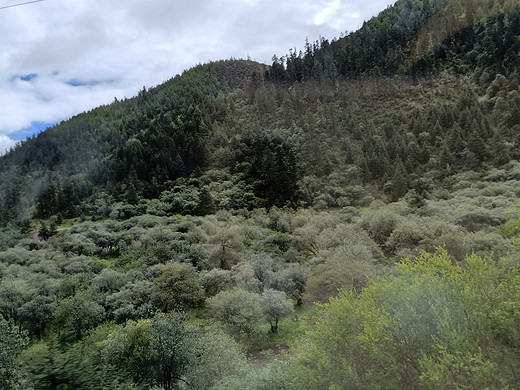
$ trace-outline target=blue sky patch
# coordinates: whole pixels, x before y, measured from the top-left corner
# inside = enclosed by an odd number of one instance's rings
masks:
[[[10,138],[16,141],[20,141],[32,136],[32,135],[37,134],[43,131],[49,127],[56,125],[54,123],[40,122],[32,122],[31,126],[10,134],[9,135]]]
[[[71,79],[71,80],[64,82],[67,84],[75,87],[82,86],[95,86],[101,84],[105,83],[104,82],[99,80],[87,80]]]
[[[22,80],[25,81],[29,81],[36,78],[37,76],[38,78],[38,74],[34,73],[26,75],[25,75],[18,77]]]

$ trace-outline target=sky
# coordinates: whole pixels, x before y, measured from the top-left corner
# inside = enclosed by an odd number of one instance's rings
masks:
[[[80,113],[122,98],[135,96],[142,87],[153,87],[198,64],[214,60],[234,58],[246,58],[270,64],[273,55],[286,55],[291,49],[302,50],[307,37],[311,43],[321,37],[329,39],[357,30],[364,22],[394,3],[395,0],[134,0],[45,0],[13,7],[8,7],[31,0],[0,0],[0,154],[27,137]]]

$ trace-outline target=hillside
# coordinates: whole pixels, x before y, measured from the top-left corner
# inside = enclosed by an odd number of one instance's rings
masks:
[[[155,87],[141,90],[137,96],[84,112],[25,141],[0,159],[0,388],[27,389],[320,389],[345,388],[361,389],[520,388],[519,280],[520,200],[520,6],[511,0],[401,0],[359,29],[338,39],[307,42],[303,51],[275,57],[271,66],[247,60],[226,60],[197,66]]]
[[[520,63],[517,37],[520,28],[519,9],[508,3],[488,2],[481,11],[469,18],[466,9],[455,3],[406,1],[386,10],[359,30],[341,39],[307,44],[305,53],[292,53],[274,62],[269,68],[248,61],[227,61],[199,66],[155,88],[140,91],[137,97],[105,106],[77,116],[24,142],[12,152],[0,159],[2,190],[1,198],[2,221],[22,220],[33,215],[46,218],[61,213],[63,217],[92,214],[90,207],[100,196],[111,203],[123,201],[135,204],[141,199],[153,199],[172,189],[179,178],[197,178],[195,193],[205,193],[206,200],[222,197],[214,176],[216,169],[228,187],[232,182],[233,199],[216,204],[216,209],[282,205],[315,205],[322,195],[304,186],[322,188],[328,184],[330,174],[343,176],[345,171],[355,172],[353,178],[343,178],[343,185],[333,184],[337,191],[345,193],[342,202],[330,201],[325,206],[358,204],[359,200],[348,194],[352,185],[370,188],[365,195],[394,200],[420,185],[418,179],[437,180],[456,171],[482,168],[485,164],[497,166],[516,157],[518,103],[517,70]],[[452,36],[431,38],[429,55],[422,42],[435,22],[453,32]],[[256,158],[250,166],[242,162]],[[205,182],[211,182],[215,188],[209,189]]]
[[[47,202],[49,209],[44,216],[54,215],[58,208],[70,216],[78,213],[71,210],[101,188],[116,186],[118,191],[133,170],[138,169],[140,174],[145,171],[147,176],[138,177],[142,181],[151,181],[154,177],[161,182],[189,175],[192,170],[203,163],[202,148],[206,117],[212,109],[212,104],[219,92],[238,87],[250,75],[262,67],[258,64],[242,61],[233,63],[225,62],[204,65],[186,72],[153,89],[140,91],[137,97],[95,109],[77,116],[27,140],[0,160],[3,204],[3,221],[28,214],[26,208],[34,204],[38,198],[53,189],[68,192],[66,205],[53,204],[52,199]],[[152,195],[157,196],[157,189],[151,189]]]

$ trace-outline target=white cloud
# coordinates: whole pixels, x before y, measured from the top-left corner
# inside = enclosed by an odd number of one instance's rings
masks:
[[[328,3],[328,5],[315,15],[314,22],[317,25],[321,25],[325,23],[332,18],[334,18],[337,13],[337,12],[341,6],[341,4],[340,0],[335,0],[333,1]]]
[[[250,57],[255,60],[269,63],[273,54],[284,55],[292,48],[301,48],[307,36],[312,41],[322,36],[330,39],[344,32],[356,29],[366,20],[391,4],[390,0],[196,0],[190,2],[166,0],[48,0],[38,3],[0,10],[0,51],[2,55],[0,67],[0,148],[15,144],[6,136],[30,126],[33,121],[55,123],[114,99],[133,96],[144,86],[154,86],[199,63],[221,59]],[[26,81],[19,78],[27,75],[38,75]],[[71,81],[88,85],[71,86]]]
[[[10,150],[10,148],[14,147],[16,145],[17,141],[15,141],[9,138],[8,136],[0,134],[0,155],[4,154],[5,153]]]

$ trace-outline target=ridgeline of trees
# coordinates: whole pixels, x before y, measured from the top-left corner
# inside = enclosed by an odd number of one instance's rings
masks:
[[[520,8],[511,0],[401,0],[356,31],[338,39],[306,43],[304,51],[275,58],[271,67],[244,60],[221,61],[196,67],[152,89],[143,88],[137,96],[83,113],[25,141],[0,160],[0,389],[317,389],[471,389],[520,387],[519,289],[520,255]]]

